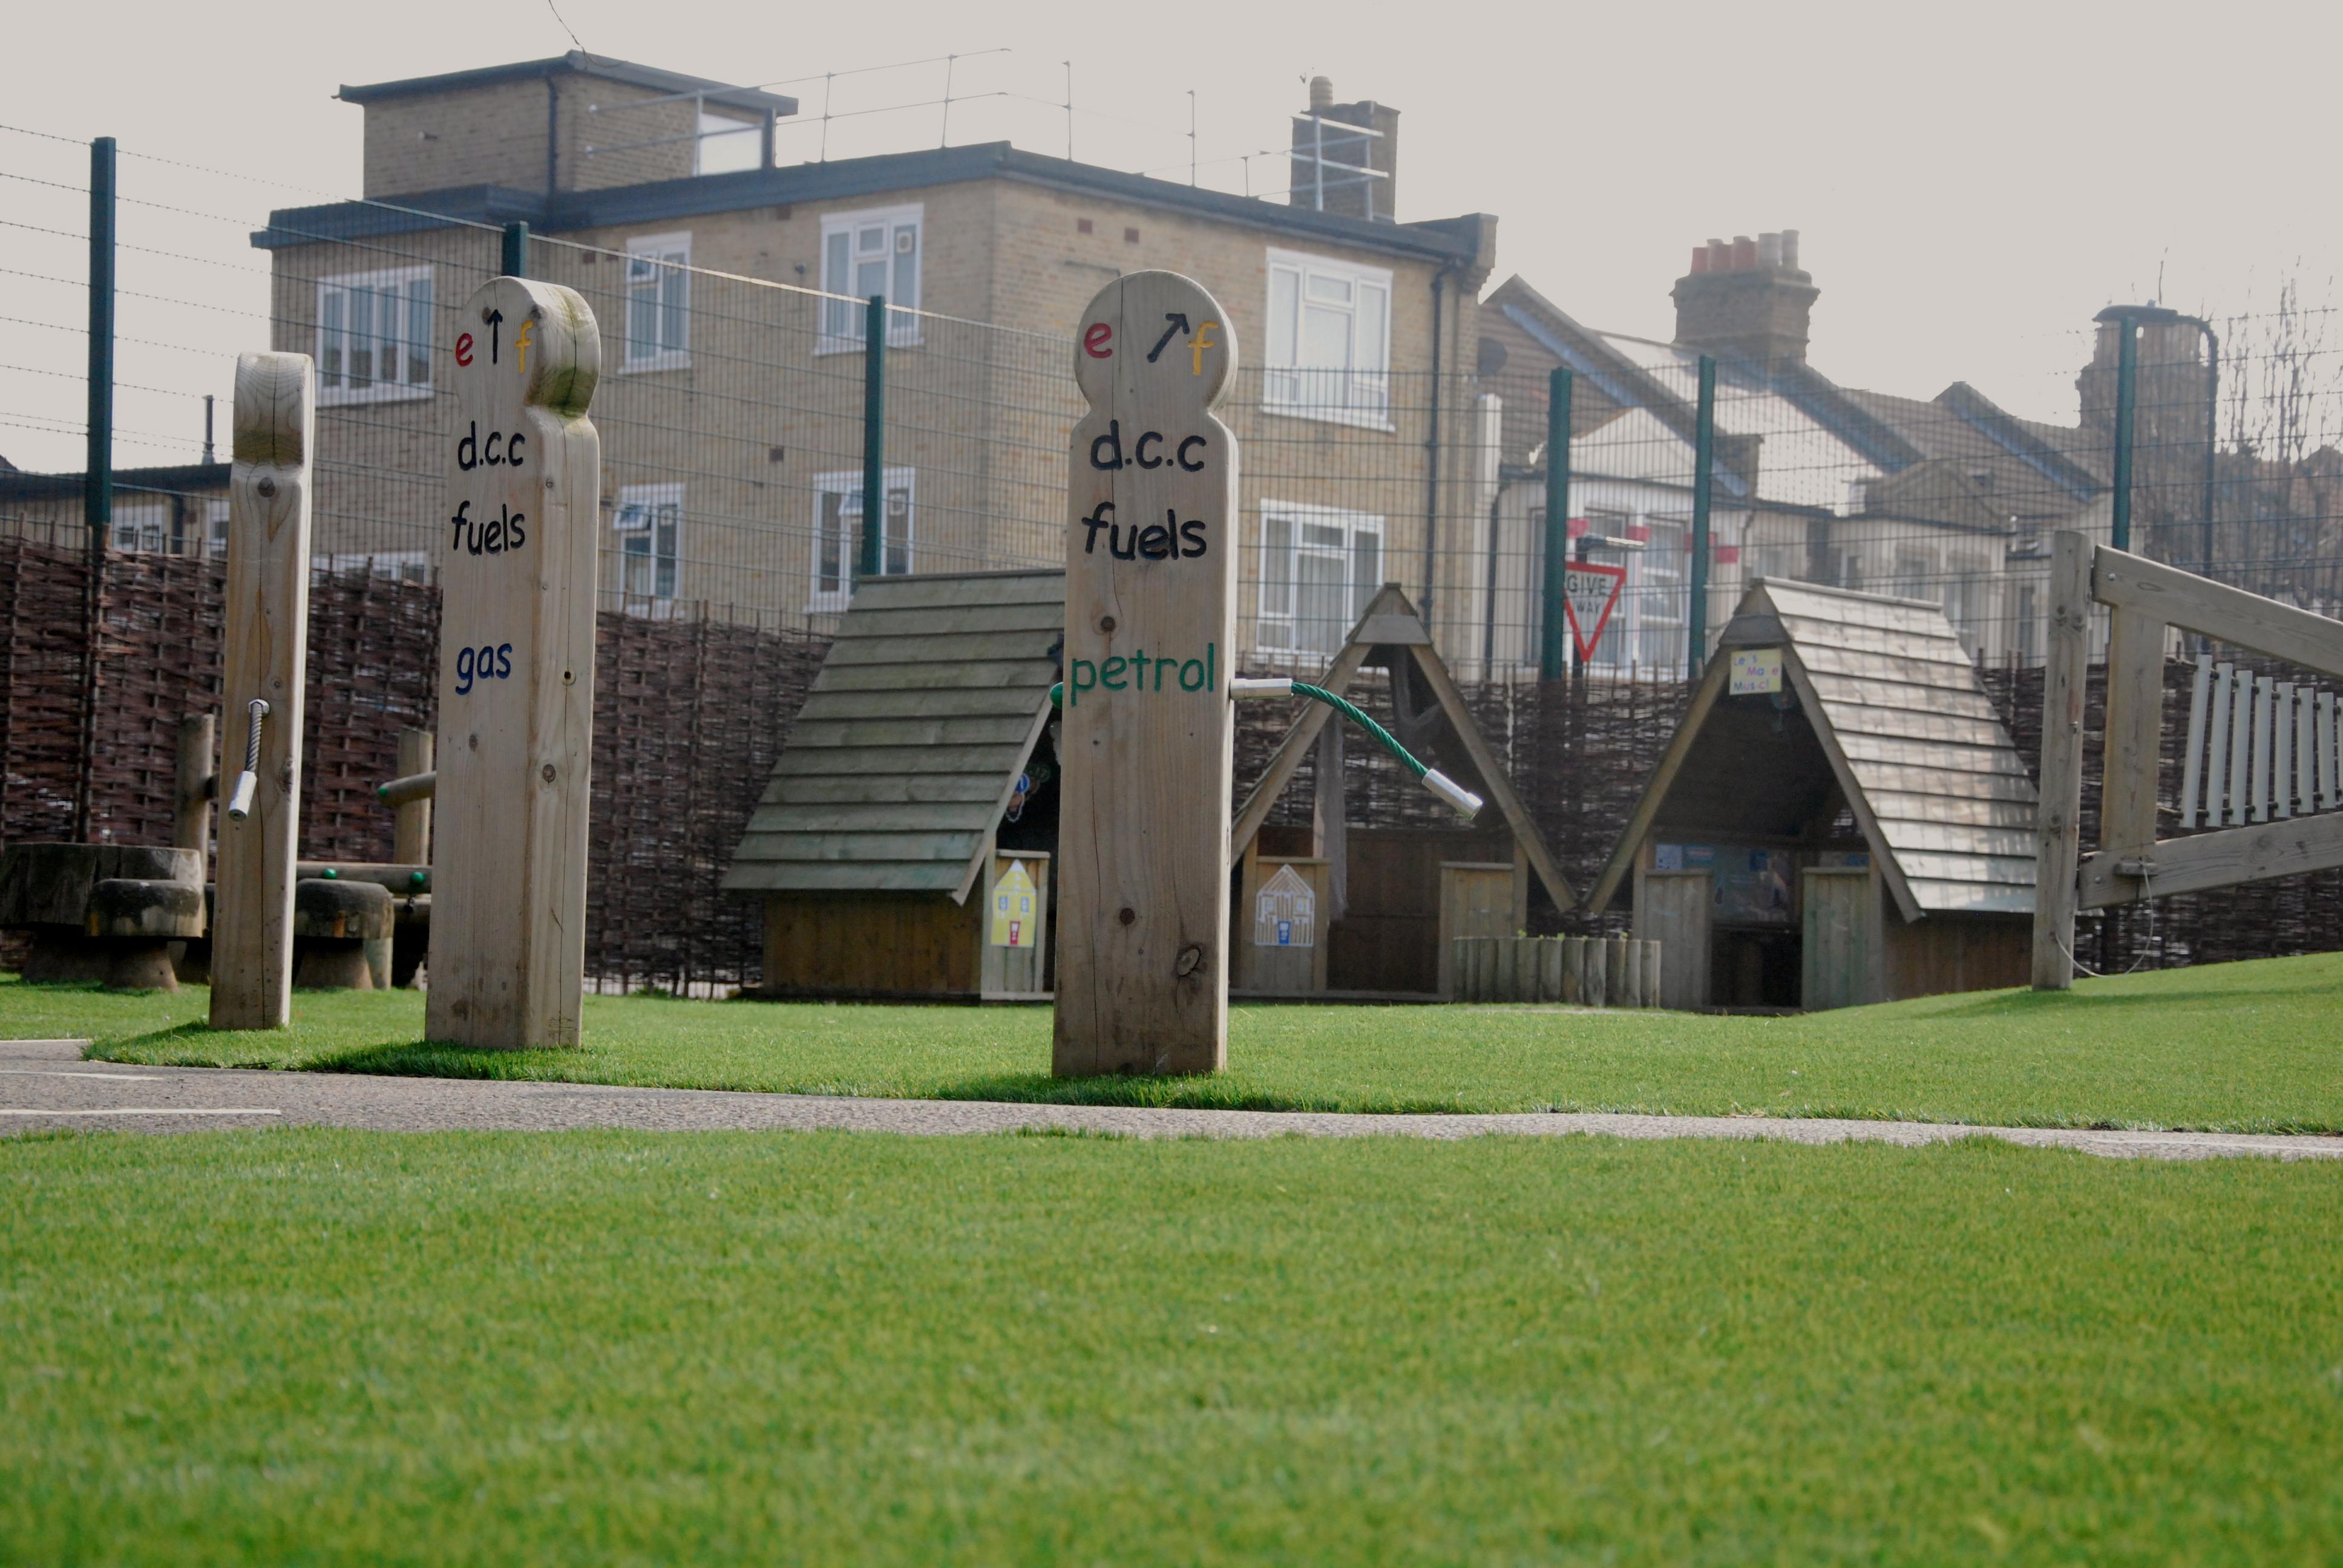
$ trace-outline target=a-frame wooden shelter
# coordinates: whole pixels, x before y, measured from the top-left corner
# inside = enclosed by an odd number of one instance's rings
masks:
[[[1563,911],[1578,902],[1508,776],[1487,745],[1419,614],[1397,585],[1386,585],[1375,595],[1315,685],[1346,696],[1364,668],[1382,668],[1391,676],[1397,739],[1488,802],[1473,824],[1435,829],[1361,829],[1344,824],[1340,783],[1346,748],[1373,742],[1343,735],[1343,722],[1322,703],[1306,702],[1238,812],[1231,836],[1232,864],[1243,870],[1232,933],[1239,939],[1237,981],[1242,990],[1446,993],[1450,940],[1456,936],[1511,936],[1526,924],[1533,882]],[[1305,966],[1282,966],[1245,950],[1257,927],[1252,906],[1281,865],[1292,865],[1332,905],[1316,919],[1316,940],[1329,945],[1308,980]],[[1305,757],[1317,756],[1315,821],[1306,837],[1264,825]]]

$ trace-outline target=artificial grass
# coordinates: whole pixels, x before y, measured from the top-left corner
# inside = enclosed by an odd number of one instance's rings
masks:
[[[1975,1142],[1934,1150],[1561,1140],[1165,1141],[853,1135],[389,1134],[289,1131],[0,1141],[0,1563],[2333,1563],[2343,1553],[2343,1173],[2328,1162],[2128,1162]]]
[[[206,993],[132,996],[0,982],[0,1033],[94,1037],[93,1054],[123,1060],[887,1096],[1272,1109],[1409,1111],[1563,1110],[1882,1118],[1992,1124],[2138,1127],[2268,1132],[2343,1131],[2343,953],[2086,980],[2068,994],[1974,993],[1784,1019],[1503,1007],[1237,1007],[1231,1011],[1230,1071],[1210,1078],[1055,1080],[1048,1075],[1050,1019],[1046,1009],[903,1008],[588,997],[582,1049],[560,1051],[484,1052],[422,1042],[422,998],[415,993],[299,993],[287,1031],[215,1035],[204,1026]]]

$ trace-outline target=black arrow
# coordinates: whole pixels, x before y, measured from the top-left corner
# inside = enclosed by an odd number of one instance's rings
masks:
[[[1169,313],[1166,317],[1168,324],[1165,332],[1146,357],[1150,364],[1155,363],[1174,333],[1191,334],[1190,325],[1183,313]]]
[[[500,310],[492,310],[487,314],[487,321],[491,327],[491,353],[492,364],[498,362],[499,352],[500,325],[503,318]]]

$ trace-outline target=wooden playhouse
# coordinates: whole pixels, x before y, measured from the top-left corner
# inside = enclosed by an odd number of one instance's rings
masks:
[[[1041,1000],[1049,994],[1050,847],[1054,844],[1054,752],[1046,739],[1064,621],[1063,572],[1052,570],[881,577],[860,583],[724,879],[726,890],[761,897],[764,926],[763,993],[769,996],[922,1000]]]
[[[1633,882],[1634,935],[1664,943],[1664,1007],[1821,1008],[2026,983],[2034,896],[2036,788],[1953,628],[1938,605],[1763,578],[1750,587],[1589,900],[1599,911]]]
[[[1371,602],[1316,684],[1340,696],[1349,693],[1364,669],[1378,667],[1389,677],[1395,738],[1487,802],[1474,822],[1369,829],[1346,824],[1342,787],[1347,754],[1374,745],[1320,703],[1302,703],[1292,726],[1238,812],[1230,841],[1238,876],[1231,929],[1236,990],[1257,995],[1453,995],[1453,942],[1456,937],[1512,937],[1529,924],[1533,889],[1541,889],[1558,911],[1576,903],[1542,836],[1481,733],[1414,608],[1396,585],[1386,585]],[[1312,759],[1312,810],[1309,824],[1270,824],[1269,817],[1306,759]]]

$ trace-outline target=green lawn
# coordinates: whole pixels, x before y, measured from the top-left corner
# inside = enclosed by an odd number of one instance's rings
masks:
[[[0,1139],[0,1563],[2335,1563],[2343,1542],[2343,1167],[2127,1162],[1976,1143],[1926,1151],[1564,1140],[1256,1141],[715,1134],[400,1135],[295,1131]]]
[[[96,1053],[120,1060],[913,1097],[1383,1111],[1609,1110],[1895,1118],[2037,1125],[2112,1125],[2256,1131],[2343,1131],[2343,955],[2323,955],[2084,981],[2070,994],[1975,993],[1785,1020],[1503,1007],[1242,1007],[1232,1010],[1231,1071],[1212,1079],[1055,1081],[1047,1075],[1049,1018],[1044,1009],[900,1008],[588,998],[585,1047],[570,1052],[493,1053],[421,1043],[422,998],[411,993],[301,993],[294,1029],[276,1034],[214,1034],[203,1026],[206,994],[123,996],[0,982],[0,1033],[92,1035]]]

